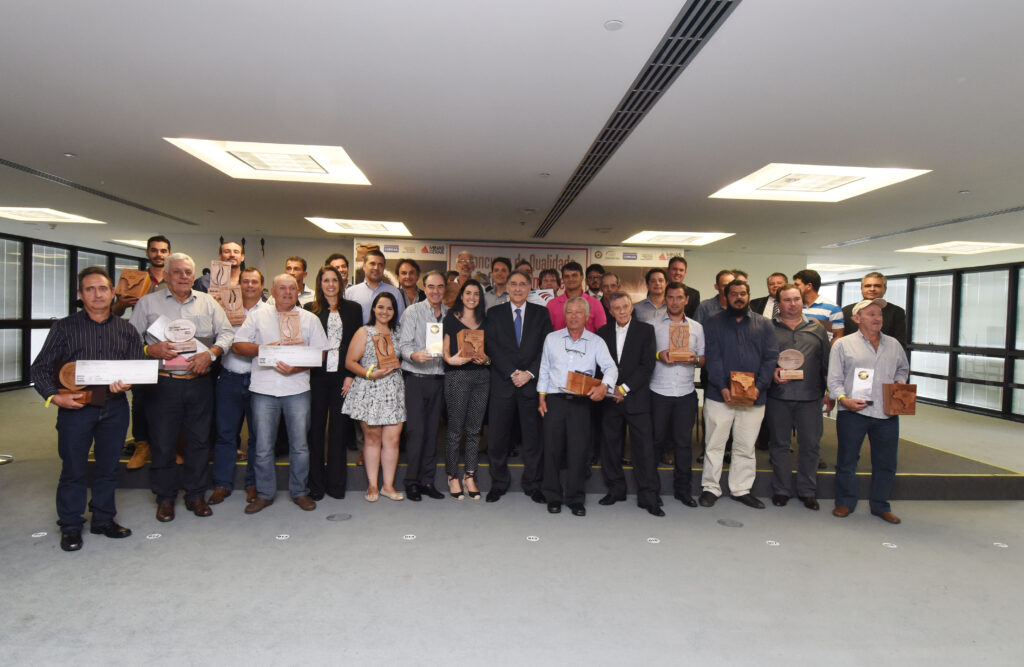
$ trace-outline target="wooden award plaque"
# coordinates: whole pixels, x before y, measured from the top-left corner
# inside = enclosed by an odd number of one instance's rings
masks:
[[[917,389],[916,384],[899,384],[895,383],[891,384],[886,383],[882,385],[883,389],[883,410],[886,415],[916,415],[916,395]]]
[[[693,352],[689,349],[689,331],[690,327],[688,322],[671,322],[669,329],[669,347],[668,360],[674,362],[683,362],[692,361],[694,356]]]
[[[484,344],[485,334],[484,329],[462,329],[457,334],[457,338],[458,352],[460,356],[481,360],[485,358]]]
[[[779,377],[784,380],[804,380],[804,375],[803,367],[805,360],[805,356],[799,350],[793,349],[787,349],[780,352],[778,363],[780,370]]]
[[[587,395],[591,389],[602,384],[602,381],[594,377],[572,371],[567,372],[566,389],[571,393],[583,396]]]
[[[278,313],[279,320],[280,342],[281,345],[305,345],[301,333],[300,315],[296,310]]]
[[[150,275],[148,271],[135,269],[123,269],[114,292],[118,297],[129,297],[140,298],[148,293],[151,288],[152,284]]]
[[[383,370],[392,370],[400,367],[400,363],[397,357],[394,347],[392,339],[390,334],[378,334],[372,337],[377,359],[376,369]]]
[[[231,325],[236,327],[242,324],[245,320],[246,314],[242,299],[241,290],[241,286],[228,286],[219,289],[216,298],[224,310]]]
[[[231,275],[231,263],[217,260],[211,261],[210,289],[218,288],[225,288],[230,285]]]
[[[758,396],[758,391],[755,385],[755,381],[756,377],[754,373],[737,371],[730,372],[730,391],[733,404],[748,406],[753,406]]]
[[[75,383],[76,366],[75,362],[69,362],[61,366],[58,376],[60,384],[66,388],[57,390],[59,394],[82,394],[76,400],[78,403],[89,404],[93,402],[93,390],[87,390],[85,385],[79,385]]]

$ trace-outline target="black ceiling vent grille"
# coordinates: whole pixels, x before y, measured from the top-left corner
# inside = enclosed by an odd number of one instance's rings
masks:
[[[741,0],[690,0],[683,8],[634,81],[565,186],[562,192],[533,235],[534,238],[543,238],[584,188],[605,164],[724,21]]]
[[[127,206],[132,207],[141,211],[193,226],[200,226],[198,223],[169,214],[152,208],[69,180],[55,175],[4,159],[0,157],[0,165],[21,171],[25,173],[60,185],[71,188]]]

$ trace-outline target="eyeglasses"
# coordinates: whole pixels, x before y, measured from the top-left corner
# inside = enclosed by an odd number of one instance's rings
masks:
[[[574,341],[568,336],[567,336],[564,343],[564,349],[567,354],[575,354],[582,358],[586,357],[587,353],[587,342],[584,338]]]

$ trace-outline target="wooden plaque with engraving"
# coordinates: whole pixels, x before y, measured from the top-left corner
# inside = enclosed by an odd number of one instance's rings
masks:
[[[481,360],[485,358],[484,346],[485,334],[483,329],[461,329],[457,334],[457,338],[458,352],[460,356]]]
[[[215,297],[223,308],[232,326],[239,326],[244,322],[246,315],[245,309],[242,301],[241,286],[228,286],[217,290]]]
[[[602,381],[594,377],[572,371],[567,372],[566,388],[568,392],[579,395],[587,395],[591,389],[602,384]]]
[[[733,403],[746,406],[753,406],[758,396],[758,391],[755,385],[756,377],[754,373],[737,371],[730,372],[730,392]]]
[[[75,400],[79,403],[101,406],[106,402],[106,390],[96,391],[91,389],[87,389],[85,385],[77,385],[75,382],[76,366],[75,362],[69,362],[62,365],[58,374],[58,381],[65,388],[57,390],[59,394],[82,394]]]
[[[279,320],[280,342],[281,345],[304,345],[301,329],[300,316],[299,312],[292,310],[278,313]]]
[[[793,349],[786,349],[779,353],[778,366],[780,368],[779,377],[785,380],[804,380],[804,374],[802,367],[805,361],[805,356],[799,350]]]
[[[211,262],[210,288],[224,288],[230,286],[231,274],[231,263],[213,259]]]
[[[389,334],[378,334],[372,337],[377,359],[376,369],[383,370],[392,370],[400,367],[400,362],[397,357],[391,335]]]
[[[693,360],[694,355],[689,346],[689,331],[690,327],[688,322],[671,322],[669,329],[669,347],[668,360],[674,362],[684,362]]]
[[[152,285],[151,277],[148,271],[135,269],[123,269],[120,276],[114,291],[115,295],[122,297],[129,297],[140,298],[148,293]]]
[[[886,415],[916,415],[916,395],[917,389],[916,384],[900,384],[896,383],[890,384],[887,383],[883,385],[883,410]]]

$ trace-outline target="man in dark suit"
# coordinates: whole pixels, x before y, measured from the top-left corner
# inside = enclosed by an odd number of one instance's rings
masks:
[[[654,327],[632,317],[633,306],[630,297],[625,292],[615,292],[610,297],[610,310],[614,320],[599,329],[598,334],[605,342],[619,370],[618,383],[609,400],[604,401],[602,453],[602,471],[608,492],[598,503],[602,505],[610,505],[626,499],[626,483],[622,468],[623,436],[628,423],[637,489],[637,505],[655,516],[664,516],[664,512],[660,507],[659,486],[654,456],[649,382],[654,369],[656,349]]]
[[[775,272],[768,277],[766,285],[769,293],[768,296],[750,300],[750,310],[770,319],[778,316],[777,294],[779,289],[784,285],[788,283],[788,276],[780,272]]]
[[[668,282],[685,283],[685,279],[688,267],[687,260],[681,256],[674,256],[669,260],[668,269]],[[700,292],[689,286],[685,286],[685,292],[687,299],[687,304],[685,308],[685,314],[687,318],[693,318],[700,301]]]
[[[896,339],[905,350],[907,346],[907,336],[906,313],[904,309],[892,303],[887,303],[882,309],[883,323],[881,332]],[[887,290],[887,281],[885,276],[878,272],[872,272],[862,277],[861,288],[863,299],[868,300],[879,298],[883,298]],[[852,311],[855,304],[851,304],[843,308],[844,320],[846,324],[845,335],[856,333],[859,329],[858,325],[853,319]]]
[[[496,502],[508,491],[510,480],[507,464],[513,420],[517,412],[522,436],[521,451],[524,467],[521,483],[524,492],[536,502],[545,504],[546,500],[541,490],[543,446],[538,409],[537,381],[544,340],[552,330],[550,317],[545,307],[526,302],[530,289],[530,279],[524,272],[514,271],[508,281],[509,303],[493,307],[488,313],[485,328],[485,350],[492,362],[489,407],[488,449],[492,486],[486,497],[486,502]]]

